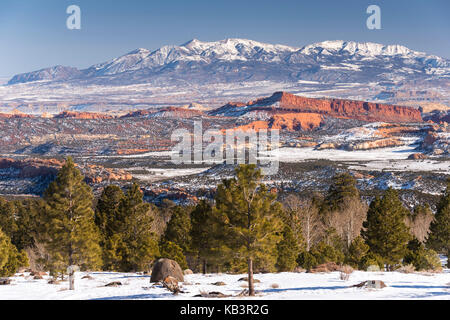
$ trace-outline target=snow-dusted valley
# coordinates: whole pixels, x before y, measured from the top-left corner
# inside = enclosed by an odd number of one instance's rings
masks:
[[[28,115],[20,113],[4,114],[0,119],[1,136],[0,195],[40,195],[55,175],[64,157],[73,156],[96,193],[111,182],[124,186],[135,180],[140,182],[148,201],[159,202],[166,198],[181,203],[191,203],[207,194],[223,179],[232,175],[234,168],[219,161],[213,164],[199,163],[176,165],[172,162],[171,151],[176,142],[171,140],[172,132],[183,127],[192,133],[194,123],[202,123],[203,130],[262,128],[280,130],[280,143],[270,151],[260,153],[259,160],[272,159],[281,162],[277,174],[265,178],[266,183],[279,190],[288,192],[315,191],[321,192],[327,189],[333,176],[338,172],[348,171],[355,176],[363,193],[393,187],[401,190],[404,201],[411,205],[418,201],[430,201],[443,192],[446,177],[450,172],[449,146],[450,140],[446,118],[412,108],[345,100],[308,99],[287,93],[276,93],[271,96],[246,103],[229,103],[219,108],[210,110],[197,104],[180,107],[163,107],[133,111],[121,115],[65,111],[53,117]]]

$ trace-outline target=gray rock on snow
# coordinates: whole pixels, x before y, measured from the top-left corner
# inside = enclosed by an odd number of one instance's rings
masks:
[[[184,281],[183,271],[177,262],[173,260],[165,258],[162,258],[157,261],[153,267],[150,283],[159,282],[163,280],[170,276],[176,279],[177,281],[182,282]]]

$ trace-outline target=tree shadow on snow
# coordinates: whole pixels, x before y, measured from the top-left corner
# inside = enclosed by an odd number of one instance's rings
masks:
[[[306,291],[325,290],[334,290],[347,289],[350,287],[348,286],[327,286],[325,287],[306,287],[290,288],[270,289],[260,290],[261,292],[270,293],[275,293],[287,291]]]
[[[99,298],[91,299],[94,300],[137,300],[158,299],[167,299],[172,297],[173,299],[173,294],[168,293],[170,294],[139,294],[133,295],[115,296]]]
[[[442,286],[424,285],[390,285],[390,287],[395,288],[400,288],[421,289],[449,289],[449,287],[447,286]]]
[[[111,272],[90,272],[92,273],[88,273],[92,276],[99,275],[110,275],[111,277],[111,279],[118,279],[135,278],[149,278],[152,276],[146,275],[133,275],[123,274]]]

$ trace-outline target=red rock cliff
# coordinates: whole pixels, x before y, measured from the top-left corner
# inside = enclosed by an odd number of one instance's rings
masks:
[[[263,109],[279,109],[280,111],[297,112],[307,112],[318,113],[334,117],[355,119],[359,120],[372,122],[376,121],[391,122],[422,122],[421,112],[417,109],[411,107],[399,106],[342,99],[319,99],[302,97],[284,92],[276,92],[271,97],[259,99],[251,102],[248,105]]]

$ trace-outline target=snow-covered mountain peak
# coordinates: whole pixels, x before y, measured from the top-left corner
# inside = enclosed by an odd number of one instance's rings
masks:
[[[400,55],[405,56],[412,55],[421,56],[425,55],[424,53],[411,50],[409,48],[399,45],[386,45],[369,42],[360,42],[350,41],[336,40],[334,41],[327,41],[316,43],[303,47],[300,52],[307,55],[326,54],[333,54],[344,53],[352,55],[369,56],[391,56]]]
[[[280,54],[297,51],[299,49],[283,45],[274,45],[246,39],[232,38],[228,38],[223,40],[212,42],[204,42],[194,39],[182,45],[193,53],[206,57],[212,56],[217,57],[223,57],[227,60],[234,60],[232,59],[240,60],[252,58],[254,55],[262,52],[274,54]]]
[[[295,83],[300,79],[304,81],[336,81],[364,83],[375,76],[387,81],[433,76],[447,77],[450,72],[450,60],[411,50],[401,45],[384,45],[375,43],[338,40],[321,42],[305,46],[301,49],[284,45],[264,43],[252,40],[236,38],[229,38],[222,40],[210,42],[193,39],[181,45],[168,45],[153,51],[141,48],[132,51],[120,57],[93,66],[84,70],[56,67],[16,76],[8,83],[11,84],[47,80],[87,79],[95,81],[98,75],[100,83],[106,81],[104,76],[116,77],[117,83],[136,83],[145,82],[151,79],[164,84],[179,81],[189,76],[189,82],[194,78],[200,83],[215,81],[233,82],[247,79],[270,80]]]
[[[136,49],[128,53],[127,55],[147,55],[151,53],[151,51],[147,49],[143,48],[139,48],[137,49]]]

